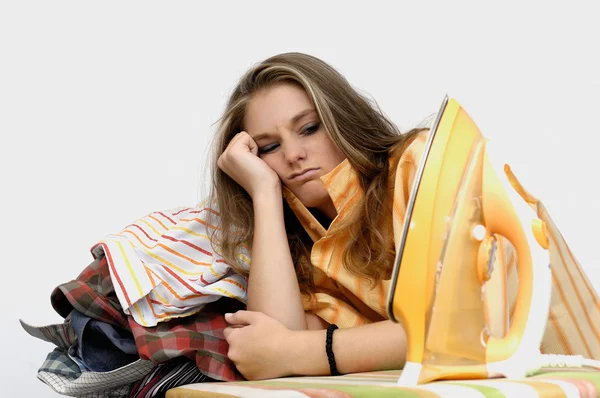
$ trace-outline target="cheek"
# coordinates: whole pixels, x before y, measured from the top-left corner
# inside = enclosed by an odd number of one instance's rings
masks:
[[[319,137],[319,142],[316,143],[318,148],[324,151],[332,162],[340,162],[345,159],[345,155],[343,153],[326,133]]]
[[[332,141],[328,140],[329,141],[325,155],[326,158],[331,166],[332,169],[342,162],[347,157],[343,153]]]
[[[278,159],[278,154],[271,154],[271,155],[264,157],[263,160],[281,179],[284,171],[284,168],[282,167],[282,163],[280,159]]]
[[[336,147],[336,166],[344,160],[346,159],[346,157],[344,153]]]

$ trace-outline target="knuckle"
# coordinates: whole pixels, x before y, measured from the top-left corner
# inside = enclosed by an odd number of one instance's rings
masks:
[[[234,362],[236,362],[239,360],[239,356],[237,350],[233,349],[230,348],[227,353],[228,358]]]

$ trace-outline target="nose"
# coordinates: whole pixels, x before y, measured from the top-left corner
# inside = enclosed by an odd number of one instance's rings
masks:
[[[297,162],[306,158],[306,150],[299,142],[295,140],[295,141],[288,143],[284,148],[284,152],[286,161],[290,164]]]

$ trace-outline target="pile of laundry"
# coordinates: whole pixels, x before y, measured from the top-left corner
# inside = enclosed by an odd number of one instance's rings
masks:
[[[223,314],[245,308],[247,279],[233,270],[211,244],[210,235],[216,231],[219,215],[214,201],[207,201],[197,206],[150,213],[124,228],[120,233],[108,235],[91,248],[93,260],[75,279],[55,287],[51,294],[51,306],[64,319],[63,323],[44,326],[31,326],[21,320],[21,325],[30,335],[56,345],[39,368],[37,377],[59,394],[78,397],[161,397],[169,389],[181,385],[206,381],[232,381],[244,379],[227,356],[228,345],[222,333],[226,325]],[[247,248],[240,248],[237,254],[247,268],[250,262]]]

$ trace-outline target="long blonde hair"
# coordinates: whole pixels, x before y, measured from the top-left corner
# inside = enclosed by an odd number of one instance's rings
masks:
[[[244,129],[243,122],[246,108],[253,95],[260,91],[281,83],[291,83],[303,88],[311,100],[328,135],[346,156],[351,166],[357,171],[365,197],[348,224],[350,240],[343,257],[344,266],[352,273],[375,283],[389,275],[393,261],[394,253],[390,253],[386,237],[381,234],[382,217],[392,217],[385,209],[388,198],[389,157],[392,152],[403,149],[407,144],[421,129],[415,129],[404,134],[384,115],[376,104],[357,92],[341,74],[325,62],[313,56],[300,53],[284,53],[269,58],[251,68],[242,76],[234,90],[220,119],[215,141],[212,165],[213,181],[211,197],[216,199],[220,212],[219,231],[214,236],[215,249],[221,253],[229,264],[240,273],[247,274],[235,253],[240,246],[251,249],[253,237],[253,208],[251,198],[243,188],[217,167],[217,160],[235,134]],[[310,252],[312,242],[283,198],[284,215],[290,248],[302,292],[309,293],[313,291]]]

